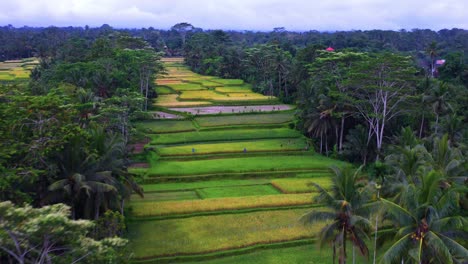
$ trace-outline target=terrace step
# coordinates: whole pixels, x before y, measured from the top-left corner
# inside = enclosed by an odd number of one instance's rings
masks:
[[[298,150],[280,150],[276,151],[250,151],[246,153],[240,152],[233,152],[229,153],[225,152],[206,154],[199,154],[195,153],[190,155],[173,155],[161,156],[159,160],[163,161],[183,161],[200,160],[221,159],[225,158],[248,157],[273,156],[296,155],[310,155],[311,153],[310,151]]]
[[[192,262],[202,261],[209,260],[226,257],[239,255],[246,254],[260,250],[277,249],[283,248],[296,247],[314,243],[316,242],[316,238],[306,238],[304,239],[298,239],[294,240],[271,243],[263,243],[235,249],[223,250],[210,253],[205,253],[186,255],[180,255],[165,257],[153,257],[137,258],[132,260],[132,263],[143,264],[156,264]]]
[[[150,176],[144,180],[144,183],[147,184],[169,182],[187,182],[194,181],[216,179],[216,178],[225,179],[227,176],[230,179],[255,178],[259,177],[266,178],[280,178],[295,177],[299,174],[309,173],[313,174],[317,173],[317,174],[322,176],[326,174],[330,173],[329,169],[299,169],[297,170],[273,171],[253,172],[231,173],[219,173],[196,175],[172,176]]]

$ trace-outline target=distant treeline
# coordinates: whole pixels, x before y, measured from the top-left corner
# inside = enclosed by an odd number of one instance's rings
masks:
[[[283,49],[294,55],[297,49],[312,44],[318,44],[326,46],[331,46],[336,49],[353,48],[360,51],[373,52],[385,51],[400,52],[423,51],[431,42],[437,42],[440,49],[440,56],[455,51],[468,53],[468,30],[454,28],[437,31],[426,29],[414,29],[409,31],[403,30],[398,31],[384,30],[321,32],[313,30],[305,32],[293,32],[287,31],[283,28],[276,28],[269,32],[245,31],[221,31],[226,35],[229,42],[246,47],[257,44],[276,43]],[[100,27],[92,28],[87,26],[83,27],[24,27],[16,28],[10,25],[0,27],[0,61],[35,56],[42,57],[54,55],[60,46],[64,45],[69,40],[73,38],[83,38],[92,42],[96,39],[117,32],[126,33],[134,37],[140,37],[149,43],[158,51],[165,51],[170,55],[182,56],[185,39],[189,40],[194,35],[202,32],[206,33],[219,32],[221,30],[211,30],[207,31],[193,27],[187,23],[179,23],[191,26],[182,29],[186,31],[181,39],[181,29],[175,26],[169,30],[162,30],[151,27],[138,29],[117,29],[105,24]]]

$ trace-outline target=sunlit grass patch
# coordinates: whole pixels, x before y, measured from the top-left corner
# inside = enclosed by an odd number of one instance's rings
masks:
[[[342,165],[346,163],[317,155],[278,155],[276,156],[270,156],[229,158],[205,160],[173,161],[160,160],[152,165],[147,171],[148,175],[153,177],[164,176],[195,175],[201,175],[217,173],[235,173],[258,172],[266,172],[298,170],[310,170],[327,171],[331,165]],[[183,122],[181,121],[166,121],[169,122]],[[246,147],[247,153],[250,147]]]
[[[215,92],[211,90],[193,91],[189,91],[185,90],[187,91],[182,91],[182,92],[179,98],[182,100],[211,100],[222,99],[226,98],[226,95],[220,94]]]
[[[0,71],[0,80],[6,81],[10,81],[15,80],[15,76],[8,71]]]
[[[220,86],[220,83],[209,81],[204,81],[200,84],[205,87],[212,88],[219,86]]]
[[[182,57],[163,57],[161,60],[162,62],[170,64],[168,63],[182,63],[184,62],[184,58]]]
[[[287,128],[275,128],[271,129],[246,129],[228,130],[206,131],[188,132],[154,135],[150,135],[151,140],[150,144],[168,144],[183,143],[211,141],[230,140],[265,139],[272,138],[294,138],[301,137],[301,133],[295,130]]]
[[[312,200],[313,194],[301,193],[299,194],[284,194],[256,196],[217,198],[201,200],[172,201],[156,202],[149,202],[141,203],[139,202],[131,203],[132,209],[132,215],[136,217],[146,217],[184,214],[188,214],[200,212],[212,212],[228,210],[236,210],[256,208],[281,207],[286,207],[312,204]]]
[[[224,179],[222,180],[211,180],[207,181],[187,182],[167,183],[149,184],[145,184],[141,185],[145,192],[164,191],[189,190],[199,189],[204,188],[219,187],[234,186],[257,185],[266,184],[270,183],[271,179],[252,179],[236,180]]]
[[[210,115],[224,113],[228,113],[232,114],[237,113],[241,113],[264,112],[270,112],[290,110],[294,108],[290,105],[278,104],[272,105],[259,105],[229,106],[217,106],[197,107],[175,108],[169,108],[173,111],[186,112],[190,113],[194,115]]]
[[[171,94],[175,94],[175,91],[170,88],[166,86],[158,86],[160,85],[156,86],[156,92],[158,95]]]
[[[177,100],[179,96],[178,94],[169,94],[165,95],[161,95],[156,99],[154,104],[155,106],[170,107],[181,107],[198,106],[209,105],[213,104],[211,102],[203,101],[179,101]]]
[[[196,118],[197,123],[202,127],[221,126],[237,125],[260,124],[280,124],[289,122],[294,119],[293,113],[286,113],[260,114],[240,115],[218,116],[201,116]]]
[[[137,258],[154,256],[209,252],[242,247],[259,243],[270,243],[311,237],[317,233],[323,225],[305,226],[299,221],[299,217],[311,209],[288,210],[257,212],[243,214],[204,216],[180,219],[138,222],[131,224],[130,231],[131,248]]]
[[[31,72],[22,68],[15,68],[10,70],[9,69],[10,74],[14,75],[16,79],[28,79],[30,75]]]
[[[249,84],[243,84],[245,85],[237,86],[229,86],[219,87],[215,88],[216,91],[224,93],[241,93],[252,92],[252,86]]]
[[[227,93],[226,95],[227,97],[220,98],[217,100],[222,101],[251,101],[255,100],[268,102],[269,101],[277,101],[277,97],[268,96],[257,93],[250,92],[247,92],[243,93]]]
[[[178,77],[180,78],[185,82],[189,83],[193,83],[201,85],[202,83],[206,81],[204,78],[197,76],[196,76],[192,74],[184,77]]]
[[[212,187],[200,189],[197,191],[201,198],[206,199],[212,198],[233,197],[256,196],[270,195],[281,194],[279,191],[269,184],[263,185],[239,186]]]
[[[276,179],[271,181],[271,184],[275,187],[280,190],[284,193],[306,193],[315,192],[318,190],[310,184],[314,183],[318,184],[322,187],[327,189],[331,187],[332,184],[331,177],[317,177],[309,179],[293,179],[289,178],[283,179]]]
[[[206,90],[207,88],[202,86],[198,84],[190,83],[181,83],[179,84],[168,84],[167,86],[177,91],[185,91],[202,90]]]
[[[219,83],[225,86],[234,86],[243,85],[244,83],[244,81],[240,79],[229,79],[213,78],[211,81]]]
[[[293,139],[274,139],[258,140],[240,141],[216,143],[189,144],[181,146],[169,146],[158,148],[158,152],[161,156],[182,155],[205,154],[228,153],[243,153],[247,147],[249,152],[285,151],[302,150],[306,147],[306,143],[304,139],[300,138],[295,138]]]
[[[191,131],[195,130],[195,128],[192,123],[191,121],[183,120],[160,120],[156,121],[142,122],[135,123],[135,126],[139,129],[148,133],[162,133],[182,131]]]
[[[132,195],[131,200],[132,198],[132,202],[144,202],[165,201],[170,201],[189,200],[200,199],[195,191],[172,191],[170,192],[145,192],[143,198],[138,195]]]
[[[172,78],[170,79],[157,79],[156,82],[157,85],[161,85],[176,84],[181,84],[182,82],[183,81],[176,79],[172,79]]]

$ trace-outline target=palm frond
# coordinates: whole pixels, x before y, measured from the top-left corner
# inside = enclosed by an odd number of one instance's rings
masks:
[[[451,255],[456,259],[462,261],[466,261],[468,258],[468,250],[463,246],[456,241],[448,237],[441,234],[438,234],[440,238],[446,246],[450,251]]]
[[[453,263],[452,257],[450,252],[446,245],[436,234],[431,231],[429,231],[429,232],[425,234],[425,239],[427,239],[428,244],[431,250],[431,255],[432,255],[436,256],[438,260],[439,258],[440,263],[445,263],[449,264]]]
[[[335,219],[336,217],[336,213],[324,211],[316,212],[318,211],[312,211],[310,212],[309,212],[300,217],[300,221],[305,224],[311,224],[328,220]]]
[[[55,182],[48,186],[48,190],[51,191],[56,191],[60,189],[62,189],[69,183],[68,179],[63,179]]]
[[[398,222],[403,222],[400,220],[404,220],[404,222],[412,222],[416,223],[417,219],[413,216],[414,215],[401,206],[397,204],[382,198],[381,200],[384,205],[388,209],[388,213],[393,215],[393,216],[401,221]]]
[[[380,261],[381,264],[388,264],[399,263],[402,257],[402,256],[406,255],[411,245],[410,234],[407,234],[396,242],[385,252]]]
[[[322,228],[322,230],[320,231],[320,235],[319,246],[321,249],[325,243],[334,239],[336,235],[337,231],[340,227],[340,223],[339,221],[335,221],[330,224],[329,224]]]

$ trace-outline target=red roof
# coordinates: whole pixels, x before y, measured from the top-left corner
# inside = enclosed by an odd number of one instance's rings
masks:
[[[330,52],[335,50],[331,47],[329,47],[325,50],[327,51],[331,51]]]

